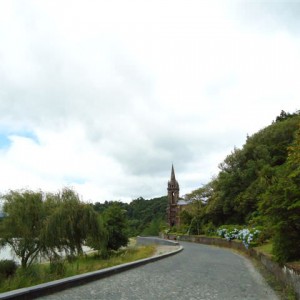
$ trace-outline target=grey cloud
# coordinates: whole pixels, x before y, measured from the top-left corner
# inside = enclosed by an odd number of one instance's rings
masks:
[[[198,43],[197,35],[190,36],[191,32],[178,13],[179,36],[185,36],[187,41],[168,44],[169,33],[175,36],[177,27],[159,36],[160,24],[155,24],[153,33],[150,25],[142,39],[137,41],[135,32],[127,32],[129,39],[125,42],[126,34],[119,40],[118,28],[113,28],[104,33],[102,28],[88,27],[103,23],[91,22],[84,26],[86,31],[78,32],[82,25],[75,23],[74,30],[69,26],[63,33],[59,30],[68,22],[78,22],[75,17],[64,16],[60,10],[59,20],[55,22],[56,11],[50,12],[47,20],[43,20],[47,6],[26,5],[17,11],[10,23],[10,34],[3,35],[5,24],[0,27],[0,39],[4,41],[0,48],[0,125],[24,128],[31,132],[48,130],[54,133],[65,126],[69,128],[75,124],[84,129],[87,139],[82,140],[98,154],[117,164],[116,171],[126,174],[124,181],[112,182],[110,190],[116,190],[121,197],[131,195],[148,197],[165,193],[165,184],[169,177],[172,162],[179,174],[195,174],[198,167],[201,174],[211,167],[209,157],[229,149],[228,154],[235,144],[246,138],[245,126],[239,118],[265,118],[265,111],[257,107],[253,116],[246,110],[248,106],[239,104],[249,91],[243,90],[231,100],[231,93],[226,99],[226,92],[239,87],[239,78],[234,78],[235,70],[228,72],[230,65],[204,64],[196,50],[205,48],[208,38]],[[229,32],[235,36],[236,32],[244,34],[239,25],[250,26],[251,33],[255,33],[255,28],[270,31],[284,29],[296,34],[300,27],[298,2],[240,2],[235,2],[235,13],[239,27]],[[204,60],[215,61],[219,56],[226,61],[227,54],[218,48],[212,54],[207,52]],[[205,90],[197,86],[197,81],[183,76],[198,76],[201,69],[199,80],[206,86]],[[198,181],[186,175],[186,185],[196,185]],[[194,23],[200,28],[211,23],[204,19]],[[212,65],[216,74],[222,74],[215,80],[210,80]],[[137,20],[130,20],[130,30],[139,25]],[[226,40],[221,29],[219,35],[213,31],[217,38]],[[195,97],[199,102],[188,101],[188,97]],[[67,12],[67,5],[62,3],[63,9]],[[103,170],[104,177],[111,170]],[[189,45],[196,49],[190,53]],[[242,50],[236,41],[237,50]],[[202,30],[208,35],[208,28]],[[159,40],[167,35],[167,40]],[[83,15],[82,22],[88,16]],[[221,161],[215,161],[216,167]],[[253,99],[246,98],[249,103]],[[153,69],[149,62],[153,62]]]
[[[268,1],[237,1],[236,9],[237,17],[240,22],[249,24],[253,27],[263,31],[285,30],[290,32],[293,34],[299,34],[300,28],[300,1],[296,0],[292,1]]]

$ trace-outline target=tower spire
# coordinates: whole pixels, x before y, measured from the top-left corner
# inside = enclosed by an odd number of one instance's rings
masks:
[[[175,173],[173,163],[172,165],[171,174],[171,178],[168,182],[168,206],[167,210],[168,218],[168,222],[170,227],[179,224],[178,217],[179,219],[178,212],[178,203],[177,205],[179,198],[179,185],[175,177]]]
[[[171,176],[171,181],[175,181],[176,180],[175,175],[173,164],[172,163]]]

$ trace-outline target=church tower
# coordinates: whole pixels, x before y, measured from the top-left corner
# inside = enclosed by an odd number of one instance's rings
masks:
[[[178,208],[179,190],[179,185],[175,177],[175,174],[173,164],[172,165],[171,174],[171,178],[168,182],[168,189],[167,187],[168,193],[168,206],[167,211],[168,223],[170,227],[172,227],[178,224]]]

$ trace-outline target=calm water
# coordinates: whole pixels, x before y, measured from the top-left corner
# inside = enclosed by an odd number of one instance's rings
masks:
[[[9,259],[15,260],[16,262],[20,263],[20,259],[18,257],[14,256],[12,252],[11,253],[11,248],[8,246],[6,246],[0,249],[0,260]],[[83,246],[83,250],[86,254],[87,253],[92,251],[92,249],[86,246]]]
[[[5,246],[5,247],[0,249],[0,260],[7,259],[12,259],[18,262],[20,262],[20,261],[16,256],[15,258],[12,252],[11,254],[11,248],[9,246]]]

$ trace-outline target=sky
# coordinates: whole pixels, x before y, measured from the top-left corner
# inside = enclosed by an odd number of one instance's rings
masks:
[[[235,147],[241,148],[248,136],[270,124],[282,110],[292,113],[300,109],[300,1],[267,1],[135,0],[117,1],[35,0],[0,0],[0,193],[5,193],[11,189],[28,189],[55,192],[65,187],[74,188],[85,202],[103,202],[110,199],[128,202],[138,197],[151,198],[166,195],[167,182],[170,178],[172,162],[183,195],[207,183],[218,174],[218,166]]]

